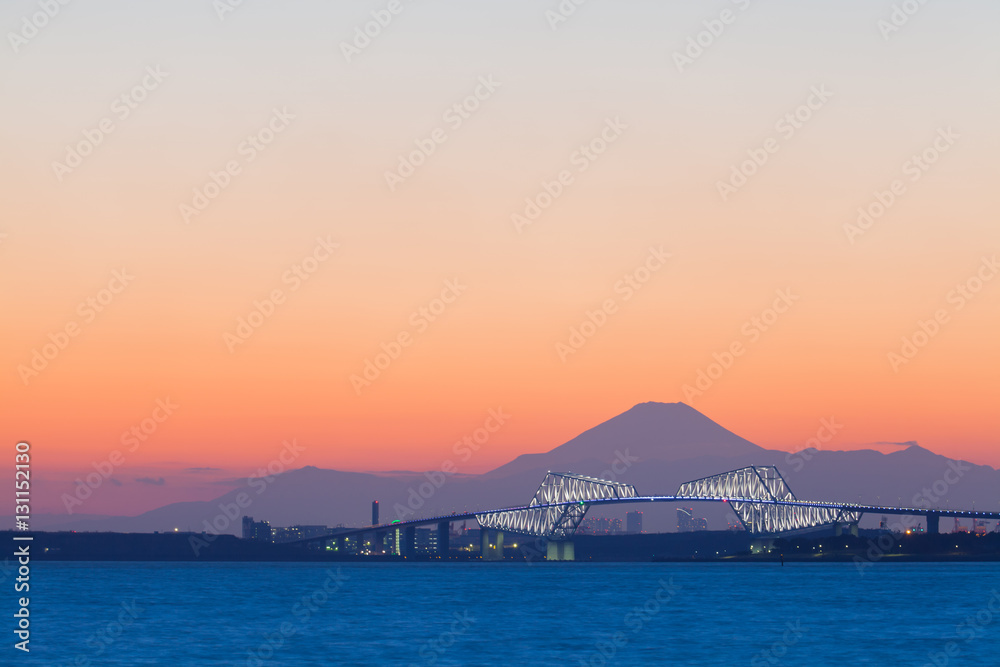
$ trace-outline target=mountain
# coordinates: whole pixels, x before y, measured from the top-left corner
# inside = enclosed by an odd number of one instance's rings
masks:
[[[886,455],[873,450],[788,452],[764,449],[730,432],[684,403],[642,403],[545,453],[523,455],[483,475],[447,475],[443,473],[353,473],[308,466],[268,478],[250,480],[213,501],[175,503],[132,517],[34,516],[34,525],[44,530],[95,530],[138,531],[205,530],[239,534],[241,514],[270,521],[272,525],[368,525],[371,500],[380,500],[382,521],[520,505],[530,498],[547,471],[567,471],[630,483],[642,494],[672,494],[683,482],[749,465],[777,465],[794,493],[801,499],[875,502],[919,506],[921,497],[930,505],[999,510],[1000,506],[1000,472],[991,467],[953,461],[916,445]],[[645,530],[670,530],[677,524],[673,507],[660,504],[642,507]],[[726,506],[702,503],[695,512],[708,518],[711,528],[721,529],[734,518]],[[605,509],[605,516],[624,517],[625,507]],[[880,517],[866,516],[863,525],[877,525]]]
[[[617,452],[628,450],[630,455],[644,461],[654,460],[671,462],[703,456],[708,452],[717,457],[733,457],[762,454],[764,449],[732,433],[685,403],[665,403],[647,402],[635,406],[629,410],[588,430],[569,441],[546,453],[521,455],[510,462],[490,472],[488,476],[506,476],[543,468],[565,471],[582,462],[612,460]]]

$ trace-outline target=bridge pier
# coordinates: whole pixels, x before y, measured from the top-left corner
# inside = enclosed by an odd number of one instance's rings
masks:
[[[415,526],[407,526],[403,531],[403,542],[401,546],[403,554],[408,557],[413,557],[416,553]]]
[[[834,524],[835,532],[835,536],[838,537],[843,535],[845,527],[847,528],[850,535],[857,537],[859,534],[858,523],[852,523],[844,524],[839,522]]]
[[[547,551],[546,560],[551,561],[575,561],[575,549],[574,544],[571,540],[559,541],[554,541],[550,540],[547,544]]]
[[[437,524],[437,553],[438,555],[447,557],[449,551],[450,523],[451,522],[445,521]]]
[[[496,531],[495,545],[490,543],[490,530],[485,528],[480,528],[481,556],[482,560],[487,561],[496,561],[503,560],[503,532]]]
[[[939,516],[935,514],[926,514],[927,528],[927,533],[932,534],[937,534],[940,532],[939,527]]]

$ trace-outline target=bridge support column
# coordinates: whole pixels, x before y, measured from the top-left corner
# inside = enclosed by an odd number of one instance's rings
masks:
[[[482,560],[487,561],[496,561],[503,560],[503,533],[500,531],[496,531],[495,543],[491,544],[490,536],[491,530],[482,527],[480,530],[481,556]]]
[[[575,550],[573,541],[550,541],[547,544],[547,551],[546,560],[553,561],[575,561]]]
[[[939,527],[939,516],[935,514],[926,515],[927,525],[927,533],[931,533],[936,534],[940,532]]]
[[[450,523],[446,521],[437,524],[437,554],[446,557],[449,551]]]
[[[850,534],[855,537],[859,537],[859,527],[857,523],[852,523],[850,526]]]
[[[402,551],[405,556],[412,558],[416,553],[415,526],[407,526],[403,532],[403,538]]]
[[[835,537],[839,537],[842,536],[843,532],[843,524],[839,523],[834,523],[834,527],[835,533],[834,532]]]

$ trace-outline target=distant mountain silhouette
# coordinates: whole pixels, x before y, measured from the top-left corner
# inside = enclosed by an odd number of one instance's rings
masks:
[[[623,413],[586,431],[582,434],[546,453],[521,455],[510,462],[488,473],[488,476],[507,476],[544,467],[550,470],[570,470],[573,466],[586,461],[612,461],[616,451],[629,450],[630,455],[644,461],[677,461],[705,456],[731,457],[762,454],[764,449],[732,433],[685,403],[666,403],[648,402],[637,405]]]
[[[383,521],[516,505],[527,502],[547,471],[570,471],[634,484],[641,494],[672,494],[682,482],[753,464],[778,466],[796,495],[803,499],[877,502],[912,506],[926,490],[942,495],[933,505],[1000,510],[1000,472],[991,467],[954,462],[916,445],[886,455],[876,451],[809,451],[796,454],[764,449],[730,432],[684,403],[642,403],[545,453],[523,455],[483,475],[450,476],[418,473],[356,473],[305,467],[278,475],[265,485],[258,479],[212,501],[175,503],[132,517],[34,515],[32,524],[40,529],[143,531],[204,530],[213,523],[220,532],[240,534],[240,517],[229,518],[242,492],[250,503],[241,511],[279,527],[296,524],[367,525],[370,521],[370,501],[380,499]],[[655,531],[673,529],[677,521],[672,507],[658,505],[630,507],[644,511],[644,528]],[[708,518],[712,529],[722,529],[734,516],[722,505],[698,504],[695,512]],[[623,517],[626,507],[605,510],[604,515]],[[866,516],[862,525],[877,525],[880,517]]]

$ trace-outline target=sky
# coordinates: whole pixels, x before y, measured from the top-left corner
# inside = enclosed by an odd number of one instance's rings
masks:
[[[485,472],[524,452],[545,451],[643,401],[685,402],[759,446],[798,451],[831,419],[839,425],[829,447],[849,450],[908,440],[948,456],[1000,467],[998,394],[1000,301],[997,173],[1000,49],[995,37],[1000,6],[987,0],[923,4],[909,15],[889,1],[587,2],[562,15],[557,1],[139,2],[101,0],[63,5],[11,0],[0,6],[0,140],[2,361],[0,427],[8,443],[31,442],[38,511],[66,512],[59,496],[92,472],[111,469],[79,512],[132,514],[176,500],[207,499],[293,450],[287,465],[370,471],[434,469],[453,457],[455,443],[479,434],[483,443],[460,472]]]

